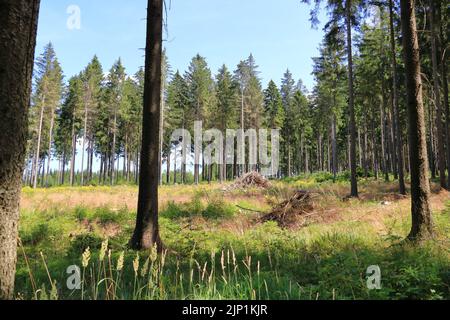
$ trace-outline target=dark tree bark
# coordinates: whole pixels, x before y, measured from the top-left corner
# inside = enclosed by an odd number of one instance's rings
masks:
[[[19,213],[19,206],[21,186],[21,181],[25,160],[28,124],[28,112],[30,100],[32,74],[36,37],[39,6],[40,0],[0,0],[0,132],[5,133],[0,135],[0,299],[13,299],[14,281],[16,266]]]
[[[447,150],[447,176],[448,174],[447,187],[450,191],[450,110],[448,97],[449,93],[448,89],[447,70],[447,56],[448,58],[447,51],[449,50],[443,49],[447,47],[447,37],[445,34],[445,32],[441,22],[441,52],[442,50],[441,57],[442,58],[441,65],[442,83],[443,89],[444,101],[444,105],[446,117],[446,128]]]
[[[396,148],[398,165],[397,166],[398,170],[399,188],[399,194],[406,195],[406,190],[404,178],[404,169],[403,171],[404,163],[404,158],[402,149],[403,147],[401,124],[400,120],[398,98],[398,74],[397,70],[396,47],[395,39],[394,22],[394,15],[393,0],[389,0],[390,22],[390,31],[391,53],[392,65],[393,87],[393,104],[395,121],[396,123],[395,130]]]
[[[147,17],[147,31],[145,73],[144,98],[142,136],[141,163],[140,167],[139,186],[138,207],[136,225],[130,244],[131,248],[136,250],[152,248],[155,244],[160,251],[162,246],[159,234],[158,215],[158,195],[159,173],[159,129],[161,105],[161,87],[162,39],[162,26],[163,0],[148,0]]]
[[[436,109],[437,150],[437,155],[439,175],[440,184],[441,188],[447,189],[445,171],[446,171],[445,148],[445,134],[443,126],[443,116],[441,99],[440,88],[440,83],[441,83],[438,70],[439,69],[438,56],[440,51],[438,49],[439,46],[438,41],[439,28],[436,17],[436,6],[435,8],[436,0],[431,0],[430,13],[431,44],[432,64],[433,83],[434,93],[434,98]]]
[[[403,37],[404,56],[407,98],[407,104],[409,124],[409,149],[411,177],[412,217],[412,226],[411,231],[408,237],[409,240],[418,241],[430,238],[434,232],[433,223],[429,199],[430,197],[430,188],[428,174],[429,169],[427,157],[426,134],[422,93],[422,87],[419,46],[416,28],[415,9],[415,0],[401,0],[401,18]]]
[[[170,161],[171,159],[170,160],[171,154],[169,149],[168,154],[166,160],[166,184],[169,185],[170,183],[170,173],[171,165]]]
[[[356,158],[356,125],[354,105],[353,78],[353,65],[352,42],[352,36],[351,13],[352,0],[346,0],[346,18],[347,40],[348,67],[349,103],[349,114],[350,118],[349,121],[350,129],[349,127],[350,139],[350,153],[351,185],[351,197],[358,197],[357,175]]]
[[[387,152],[386,149],[386,140],[385,138],[386,134],[385,105],[384,98],[384,94],[382,94],[382,102],[380,105],[380,114],[381,146],[381,153],[382,159],[381,157],[382,168],[385,179],[386,182],[390,182],[389,181],[388,158]]]
[[[332,164],[333,178],[333,182],[336,182],[338,164],[337,161],[337,121],[335,113],[333,111],[332,122]]]

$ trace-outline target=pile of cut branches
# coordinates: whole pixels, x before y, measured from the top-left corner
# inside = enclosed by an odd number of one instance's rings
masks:
[[[270,186],[270,182],[263,176],[259,173],[254,171],[246,174],[240,178],[233,184],[226,188],[224,191],[229,191],[246,189],[250,189],[254,188],[259,189],[268,189]]]
[[[261,218],[261,222],[275,221],[280,227],[285,228],[296,227],[300,227],[306,224],[308,217],[314,215],[313,194],[307,191],[301,190],[297,190],[288,200],[284,201],[279,204],[275,206],[271,212],[266,214]]]

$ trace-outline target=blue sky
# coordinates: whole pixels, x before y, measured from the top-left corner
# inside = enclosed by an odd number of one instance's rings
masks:
[[[264,86],[271,79],[279,83],[284,72],[288,67],[297,79],[301,78],[310,90],[313,84],[311,57],[318,55],[318,47],[323,35],[321,26],[316,30],[312,30],[309,20],[309,7],[297,0],[166,0],[168,4],[168,32],[165,36],[165,44],[172,69],[184,72],[193,56],[198,53],[206,58],[213,73],[224,63],[232,70],[242,60],[252,52],[260,68],[261,76]],[[91,59],[94,54],[98,55],[106,73],[117,58],[121,57],[128,73],[135,73],[144,62],[142,49],[145,45],[146,0],[70,0],[42,0],[38,33],[37,54],[41,53],[44,45],[50,41],[53,43],[67,79],[82,70]],[[81,11],[81,30],[70,30],[67,26],[68,17],[67,8],[71,5],[77,5]]]

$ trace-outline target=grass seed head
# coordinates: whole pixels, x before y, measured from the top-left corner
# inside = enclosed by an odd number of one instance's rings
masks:
[[[117,263],[117,271],[122,271],[124,266],[124,253],[123,250],[119,257]]]
[[[85,269],[87,267],[91,258],[91,254],[90,249],[88,246],[82,255],[82,265]]]

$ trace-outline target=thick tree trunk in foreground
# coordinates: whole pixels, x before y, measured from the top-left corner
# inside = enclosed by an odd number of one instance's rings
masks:
[[[163,0],[148,0],[147,17],[147,30],[145,76],[142,139],[141,161],[139,183],[138,210],[137,214],[136,227],[129,246],[137,250],[151,248],[156,244],[161,251],[161,242],[159,234],[158,217],[159,150],[159,129],[161,101],[161,73],[162,51],[162,20]]]
[[[431,210],[429,201],[430,195],[430,188],[428,176],[429,169],[427,156],[426,133],[422,95],[422,85],[420,65],[420,56],[418,40],[416,31],[415,6],[415,1],[405,0],[401,0],[401,18],[403,37],[404,56],[406,79],[407,101],[409,124],[409,134],[411,182],[412,210],[412,228],[408,237],[409,239],[418,241],[429,238],[433,235],[433,224]]]
[[[349,122],[350,126],[349,130],[350,138],[350,156],[351,182],[351,197],[358,197],[357,177],[356,158],[356,124],[354,106],[353,79],[353,59],[352,52],[351,11],[351,0],[346,0],[346,17],[347,39],[348,67],[349,101],[349,115],[350,117]]]
[[[18,229],[20,192],[21,188],[21,180],[25,159],[26,143],[27,139],[28,111],[30,101],[32,70],[33,66],[39,5],[40,0],[0,0],[0,132],[8,134],[0,134],[0,299],[13,299]]]

